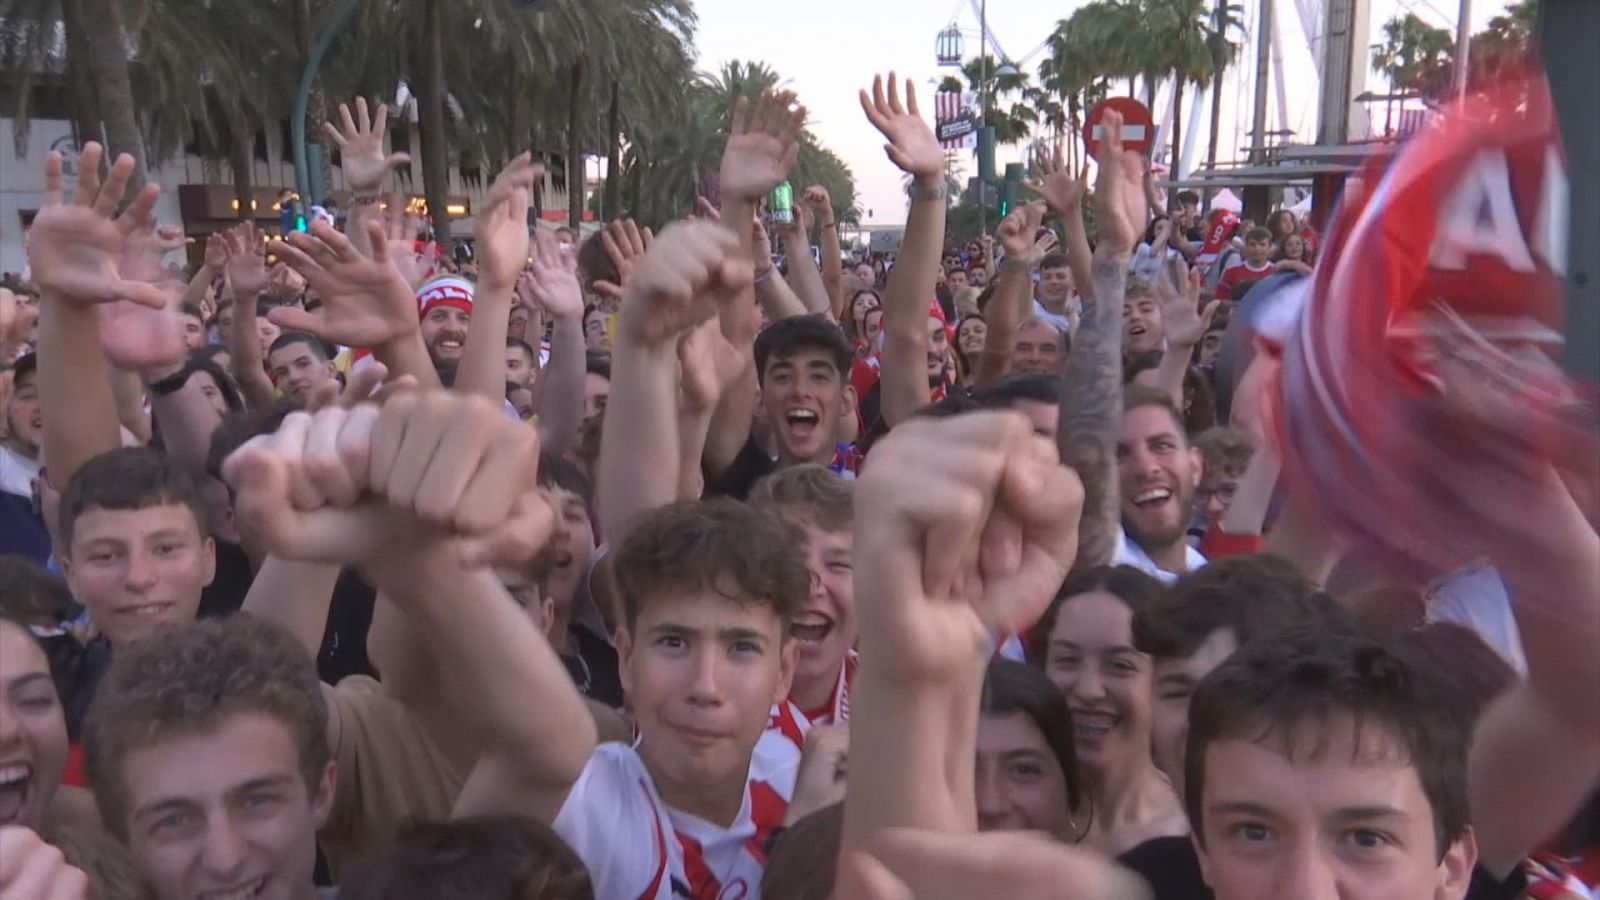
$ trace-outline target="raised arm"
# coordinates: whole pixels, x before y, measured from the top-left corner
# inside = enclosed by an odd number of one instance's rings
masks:
[[[211,235],[206,241],[202,263],[185,286],[182,301],[199,307],[217,275],[221,274],[225,260],[223,245],[219,235]]]
[[[228,339],[234,376],[250,406],[260,408],[270,405],[275,397],[275,387],[266,373],[257,322],[258,306],[262,293],[268,288],[268,278],[262,242],[254,226],[248,223],[229,230],[222,237],[224,252],[224,270],[227,289],[234,302],[234,314]]]
[[[339,149],[342,173],[352,195],[344,228],[356,252],[371,258],[374,238],[365,225],[378,218],[381,193],[390,170],[409,163],[409,155],[405,153],[386,154],[386,127],[388,112],[386,104],[375,101],[376,116],[370,116],[366,98],[356,97],[354,115],[349,104],[340,103],[340,126],[325,122],[322,127],[324,135]]]
[[[1024,185],[1042,197],[1062,223],[1065,241],[1063,245],[1078,293],[1086,302],[1091,298],[1093,287],[1090,250],[1083,218],[1083,202],[1087,192],[1087,165],[1074,177],[1065,166],[1062,148],[1058,145],[1051,154],[1040,153],[1035,155],[1031,164],[1031,179]]]
[[[75,472],[92,457],[121,445],[117,414],[110,385],[111,371],[108,355],[130,370],[167,363],[181,354],[181,339],[172,305],[178,296],[119,268],[130,252],[131,234],[149,219],[160,189],[148,183],[119,218],[113,213],[122,202],[135,161],[125,153],[115,161],[103,186],[99,174],[103,154],[100,144],[89,142],[80,157],[78,182],[73,198],[63,202],[62,159],[53,152],[46,159],[44,204],[28,233],[28,259],[42,296],[39,324],[38,382],[41,406],[50,411],[45,423],[44,458],[52,485],[63,490]]]
[[[309,232],[296,232],[275,247],[275,252],[314,289],[324,304],[315,313],[285,306],[271,310],[268,317],[280,327],[312,333],[333,344],[368,348],[395,376],[411,375],[424,389],[441,385],[422,339],[415,294],[400,271],[391,263],[381,224],[369,221],[366,226],[374,255],[369,259],[358,254],[347,238],[325,222],[317,222]]]
[[[602,433],[598,479],[600,520],[606,544],[618,547],[636,522],[649,511],[677,500],[680,479],[677,348],[679,340],[744,291],[751,274],[731,234],[712,223],[689,223],[670,227],[654,244],[634,276],[620,313],[612,363],[611,392]]]
[[[492,400],[505,400],[505,350],[513,292],[529,257],[530,239],[527,222],[530,193],[534,184],[542,181],[544,170],[532,162],[531,154],[525,152],[508,163],[495,179],[487,199],[478,212],[474,234],[479,273],[472,304],[473,312],[454,387],[458,392],[478,394]]]
[[[842,253],[831,197],[825,187],[816,184],[805,191],[803,201],[812,212],[818,227],[818,246],[820,251],[822,280],[829,298],[829,309],[835,321],[843,321],[845,301],[843,278]]]
[[[832,316],[832,304],[817,264],[812,260],[808,220],[811,215],[807,206],[796,206],[793,211],[795,221],[787,225],[779,225],[778,229],[784,244],[788,267],[786,281],[803,304],[806,313]]]
[[[533,270],[525,283],[535,305],[549,314],[553,323],[550,360],[540,373],[537,402],[538,424],[542,445],[550,454],[564,455],[576,440],[584,411],[585,345],[582,330],[583,300],[577,274],[576,255],[562,253],[552,237],[542,231],[536,236]]]
[[[283,431],[252,442],[229,459],[224,470],[238,491],[240,507],[275,556],[302,561],[352,565],[402,613],[441,673],[438,689],[464,728],[481,742],[483,756],[499,762],[494,778],[477,779],[485,802],[551,819],[595,744],[595,723],[553,649],[485,566],[525,561],[548,543],[555,519],[534,484],[539,445],[535,431],[505,417],[499,405],[485,399],[431,391],[396,393],[380,407],[365,405],[317,418],[303,435]]]
[[[882,76],[875,77],[872,92],[860,91],[860,100],[868,119],[887,139],[885,150],[894,164],[912,176],[911,201],[902,243],[884,292],[883,345],[881,364],[882,417],[892,428],[929,402],[931,391],[927,375],[928,309],[935,292],[935,273],[940,263],[947,205],[943,153],[929,125],[921,117],[911,79],[905,80],[905,104],[903,108],[895,75],[891,72],[886,96]]]
[[[985,318],[989,330],[979,364],[976,386],[991,385],[1009,372],[1019,326],[1031,311],[1033,300],[1033,273],[1044,253],[1034,238],[1044,214],[1044,204],[1032,203],[1019,207],[1001,221],[996,231],[1005,254]]]
[[[1198,270],[1188,271],[1186,264],[1169,258],[1163,266],[1161,276],[1154,280],[1157,299],[1161,305],[1166,345],[1160,362],[1151,377],[1152,384],[1172,397],[1179,410],[1184,408],[1183,382],[1193,359],[1194,348],[1202,339],[1222,301],[1211,299],[1201,311],[1202,276]]]
[[[1084,488],[1084,510],[1076,566],[1085,569],[1110,563],[1120,530],[1116,445],[1122,410],[1122,306],[1129,256],[1143,219],[1144,200],[1139,189],[1139,157],[1121,147],[1121,116],[1109,110],[1105,119],[1106,135],[1095,193],[1099,241],[1092,260],[1093,297],[1085,296],[1083,317],[1063,374],[1058,445],[1062,460],[1076,470]]]
[[[1060,465],[1053,447],[1035,436],[1023,416],[1010,412],[969,414],[945,420],[915,419],[896,429],[873,451],[859,481],[855,533],[856,587],[874,600],[859,611],[861,666],[854,684],[843,849],[864,848],[884,829],[914,828],[947,833],[976,832],[973,768],[983,667],[992,634],[1020,629],[1039,615],[1073,562],[1082,492],[1072,471]],[[979,546],[1007,546],[1008,553],[979,556]]]
[[[774,263],[769,233],[758,215],[752,219],[751,255],[756,275],[754,286],[756,300],[770,321],[775,322],[787,318],[809,314],[807,303],[801,299],[787,279],[780,276]]]

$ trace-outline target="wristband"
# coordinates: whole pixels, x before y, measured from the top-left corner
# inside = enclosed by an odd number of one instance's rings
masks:
[[[832,229],[836,228],[836,223],[831,221],[822,224],[821,227],[823,229]]]
[[[353,195],[350,202],[352,206],[374,205],[379,203],[381,199],[381,195],[376,194],[368,196]]]
[[[943,201],[946,197],[946,187],[942,184],[931,187],[923,187],[914,183],[908,190],[908,195],[913,202],[924,201]]]
[[[193,375],[195,370],[191,363],[186,362],[179,370],[168,376],[146,385],[151,394],[158,397],[170,395],[182,389]]]
[[[759,275],[754,279],[753,284],[758,285],[764,284],[772,278],[776,268],[775,266],[769,266],[765,272]]]
[[[1033,270],[1033,266],[1031,262],[1021,258],[1017,258],[1005,257],[999,264],[999,269],[1003,272],[1012,272],[1027,275],[1031,275]]]

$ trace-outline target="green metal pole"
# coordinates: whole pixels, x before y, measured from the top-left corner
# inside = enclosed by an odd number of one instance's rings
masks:
[[[321,63],[334,40],[347,24],[364,0],[342,0],[315,41],[303,70],[296,96],[291,124],[296,186],[302,214],[311,197],[311,182],[308,161],[308,147],[306,137],[306,121],[309,96]]]

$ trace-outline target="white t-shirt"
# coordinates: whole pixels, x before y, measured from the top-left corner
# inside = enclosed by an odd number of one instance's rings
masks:
[[[1436,579],[1425,588],[1426,617],[1429,622],[1452,622],[1472,629],[1524,678],[1527,673],[1527,662],[1507,589],[1497,569],[1485,560],[1449,573]]]
[[[32,482],[37,478],[42,465],[40,461],[26,458],[9,447],[0,446],[0,491],[27,498],[32,497]]]
[[[1119,530],[1118,540],[1111,563],[1113,565],[1130,565],[1143,571],[1166,584],[1174,583],[1183,573],[1172,573],[1161,568],[1134,542],[1130,539],[1125,530]],[[1192,571],[1205,566],[1207,562],[1206,558],[1195,548],[1185,545],[1185,571]]]
[[[732,826],[726,829],[666,806],[657,793],[650,776],[635,748],[615,742],[597,746],[552,825],[587,865],[597,898],[745,900],[758,897],[766,860],[766,843],[773,830],[781,825],[791,799],[799,760],[799,750],[779,733],[766,732],[753,750],[744,801]]]

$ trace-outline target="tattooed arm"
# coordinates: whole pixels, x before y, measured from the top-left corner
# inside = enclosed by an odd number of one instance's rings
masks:
[[[1085,494],[1075,571],[1109,563],[1114,552],[1120,526],[1116,471],[1116,439],[1122,411],[1122,302],[1127,270],[1127,255],[1104,252],[1095,254],[1092,265],[1093,295],[1084,297],[1084,313],[1064,372],[1060,403],[1058,446],[1062,460],[1077,471]]]

